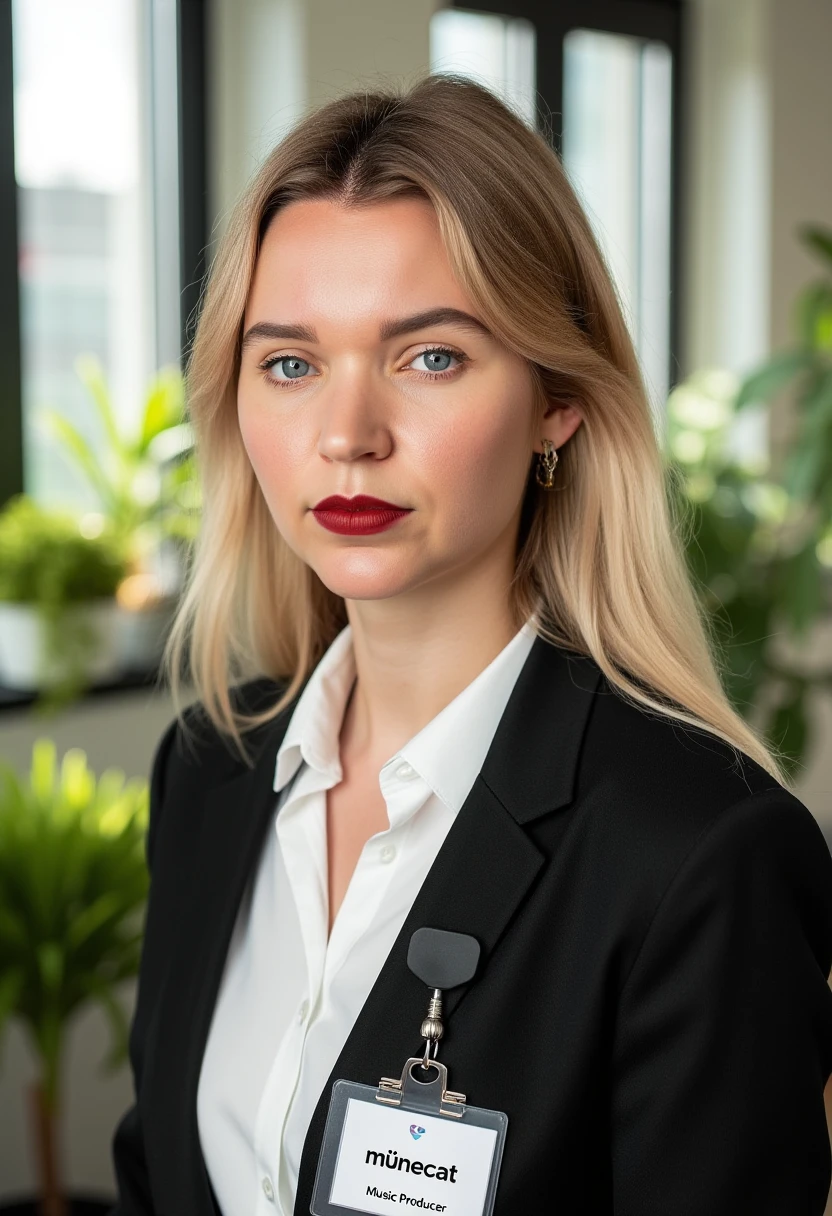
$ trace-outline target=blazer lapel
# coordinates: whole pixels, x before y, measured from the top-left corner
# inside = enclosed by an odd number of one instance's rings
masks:
[[[538,636],[515,685],[481,770],[414,902],[400,932],[323,1089],[308,1129],[301,1161],[294,1212],[298,1216],[309,1211],[332,1085],[340,1077],[376,1086],[382,1075],[397,1076],[406,1059],[423,1051],[418,1029],[427,1007],[428,990],[408,969],[406,959],[411,934],[422,925],[468,933],[481,943],[481,961],[474,984],[486,978],[489,957],[541,869],[545,859],[523,827],[536,818],[565,806],[573,799],[579,750],[602,672],[593,660],[547,643]],[[444,995],[445,1016],[450,1017],[469,989],[462,985]]]

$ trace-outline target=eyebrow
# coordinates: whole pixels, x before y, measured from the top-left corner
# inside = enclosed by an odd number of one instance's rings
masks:
[[[431,326],[450,325],[467,330],[481,336],[492,337],[491,332],[483,322],[470,314],[452,307],[436,307],[403,318],[387,320],[380,327],[380,340],[383,341]],[[315,330],[309,326],[262,322],[258,322],[247,330],[242,343],[243,350],[260,339],[281,339],[318,343],[318,338]]]

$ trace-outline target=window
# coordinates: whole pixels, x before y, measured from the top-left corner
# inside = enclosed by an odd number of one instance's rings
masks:
[[[527,20],[462,11],[455,9],[444,9],[434,14],[430,26],[430,65],[432,73],[453,72],[472,77],[491,88],[531,126],[535,126],[536,116],[535,91],[535,27]]]
[[[663,43],[578,28],[565,35],[564,48],[563,164],[583,203],[619,290],[654,410],[661,412],[669,390],[670,206],[672,65],[670,49]]]
[[[0,469],[0,502],[22,489],[49,505],[91,506],[86,489],[37,423],[43,406],[60,411],[96,444],[100,432],[74,365],[79,355],[94,355],[102,365],[119,419],[127,426],[137,418],[148,381],[157,368],[180,360],[186,319],[198,293],[205,234],[204,132],[202,94],[202,5],[191,0],[14,0],[2,11],[2,42],[10,51],[12,72],[0,78],[0,127],[8,139],[0,144],[0,206],[8,202],[12,221],[1,229],[0,296],[14,314],[14,340],[19,342],[19,378],[9,377],[0,442],[8,451]],[[9,243],[13,243],[18,282],[9,283]]]
[[[85,431],[91,411],[73,364],[79,354],[94,354],[104,367],[119,413],[125,415],[138,403],[155,361],[151,264],[152,221],[146,113],[142,105],[142,32],[139,0],[73,0],[13,0],[15,171],[17,184],[25,487],[37,499],[59,503],[79,498],[73,472],[40,434],[36,414],[41,404],[54,407]]]
[[[500,0],[483,0],[473,12],[457,6],[436,12],[431,25],[431,71],[460,71],[484,82],[550,137],[585,207],[616,284],[639,357],[654,412],[659,419],[674,377],[678,328],[676,268],[678,240],[679,86],[680,5],[673,0],[562,0],[556,6],[543,0],[520,0],[511,6],[512,17],[502,14]]]

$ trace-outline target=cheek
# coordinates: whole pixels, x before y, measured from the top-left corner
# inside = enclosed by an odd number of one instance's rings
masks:
[[[290,429],[278,428],[267,409],[239,394],[237,413],[240,434],[253,470],[266,500],[276,520],[284,514],[288,517],[293,496],[296,469],[300,460],[301,437]]]
[[[477,408],[466,410],[444,429],[440,441],[425,446],[428,466],[425,476],[443,502],[441,515],[458,539],[501,530],[510,520],[522,497],[532,456],[526,437],[528,428],[527,413],[531,407],[515,384],[506,387],[486,404],[482,401],[475,402]]]
[[[241,392],[237,394],[237,420],[244,447],[248,453],[248,457],[258,478],[268,478],[276,472],[282,471],[281,467],[287,459],[288,453],[285,440],[277,441],[277,430],[269,415],[268,409],[264,409],[259,401],[253,401]]]

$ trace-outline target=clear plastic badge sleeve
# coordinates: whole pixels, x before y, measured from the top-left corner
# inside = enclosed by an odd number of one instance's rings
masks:
[[[407,1061],[400,1080],[383,1079],[378,1088],[344,1080],[334,1083],[310,1210],[313,1216],[339,1216],[354,1212],[379,1213],[439,1213],[443,1216],[492,1216],[508,1121],[506,1113],[465,1105],[464,1096],[447,1090],[447,1068],[434,1060],[427,1066],[416,1056]]]

